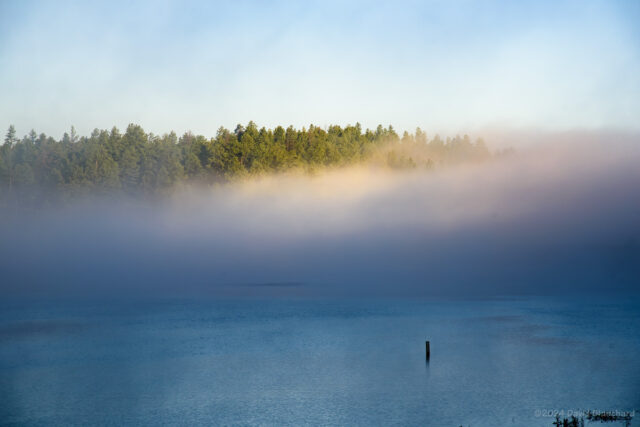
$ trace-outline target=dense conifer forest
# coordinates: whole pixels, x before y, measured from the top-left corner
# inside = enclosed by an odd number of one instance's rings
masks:
[[[90,136],[79,136],[73,127],[59,140],[33,130],[22,138],[18,138],[14,126],[10,126],[0,150],[0,199],[27,202],[37,200],[47,202],[83,195],[122,194],[137,195],[162,194],[183,183],[213,184],[241,178],[293,170],[311,173],[326,167],[337,167],[366,162],[394,169],[433,168],[448,164],[486,159],[492,156],[482,139],[472,141],[468,135],[442,139],[437,135],[430,139],[421,129],[399,136],[392,126],[363,130],[360,125],[296,128],[279,126],[274,129],[259,128],[253,121],[244,126],[239,125],[232,131],[221,127],[213,138],[187,133],[179,137],[173,132],[160,136],[145,132],[141,126],[131,123],[123,133],[115,127],[110,130],[94,130]]]

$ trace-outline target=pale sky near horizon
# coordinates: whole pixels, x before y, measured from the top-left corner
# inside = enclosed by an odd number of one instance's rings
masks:
[[[255,120],[259,126],[362,123],[363,127],[392,124],[399,130],[421,127],[431,133],[453,134],[497,127],[549,130],[612,129],[640,132],[640,1],[491,1],[297,2],[113,1],[97,2],[0,0],[0,127],[16,126],[19,137],[33,129],[58,137],[72,125],[83,135],[95,128],[125,127],[132,121],[155,133],[191,131],[213,137],[217,128]]]

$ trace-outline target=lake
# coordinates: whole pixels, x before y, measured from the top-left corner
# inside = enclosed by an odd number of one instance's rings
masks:
[[[0,422],[9,425],[250,425],[317,424],[340,425],[529,425],[552,426],[554,411],[598,410],[637,411],[631,425],[638,422],[640,407],[640,298],[567,297],[502,298],[485,300],[281,299],[87,300],[13,300],[0,303]],[[430,361],[425,359],[425,340],[431,341]]]

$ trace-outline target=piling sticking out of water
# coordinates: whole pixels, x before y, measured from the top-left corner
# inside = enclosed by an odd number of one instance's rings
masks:
[[[428,341],[426,341],[426,360],[429,360],[430,356],[430,342]]]

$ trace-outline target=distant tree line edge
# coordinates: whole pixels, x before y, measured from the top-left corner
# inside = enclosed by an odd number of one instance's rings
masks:
[[[32,131],[19,140],[15,127],[10,125],[0,150],[0,201],[43,202],[67,199],[75,196],[109,194],[150,195],[167,193],[178,185],[189,183],[212,185],[253,176],[295,170],[311,173],[326,167],[339,167],[366,162],[393,169],[429,169],[443,165],[473,161],[481,161],[507,152],[491,153],[482,139],[472,141],[468,135],[442,139],[437,135],[430,139],[420,128],[399,136],[392,126],[363,130],[359,123],[343,127],[335,125],[324,128],[312,125],[301,129],[279,126],[272,129],[260,128],[252,121],[245,126],[238,124],[233,132],[221,126],[213,138],[187,132],[179,138],[174,131],[161,136],[145,132],[141,126],[131,123],[123,134],[115,126],[110,130],[94,130],[90,136],[78,136],[73,126],[60,140]]]

